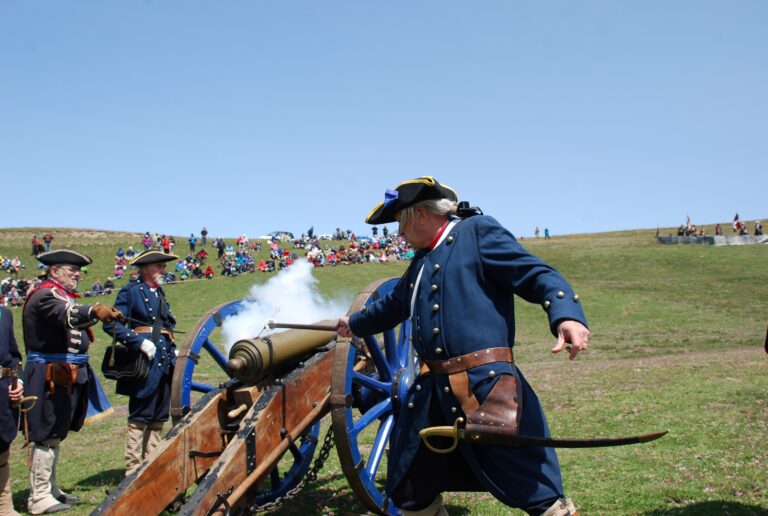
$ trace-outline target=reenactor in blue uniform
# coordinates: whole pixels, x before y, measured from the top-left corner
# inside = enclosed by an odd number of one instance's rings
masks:
[[[22,380],[18,379],[14,387],[13,379],[21,360],[21,355],[13,331],[13,319],[12,312],[4,307],[0,307],[0,515],[19,516],[14,509],[10,487],[11,483],[9,462],[10,456],[10,446],[18,431],[18,420],[19,416],[18,403],[22,400],[24,390]]]
[[[28,413],[29,441],[34,443],[30,473],[31,490],[28,500],[28,511],[32,514],[51,513],[69,509],[80,498],[63,492],[56,483],[56,472],[61,443],[70,431],[79,431],[89,411],[112,411],[88,362],[88,351],[93,338],[91,328],[97,321],[110,322],[121,316],[115,309],[97,303],[91,306],[76,303],[79,296],[76,292],[82,267],[93,262],[88,256],[72,250],[60,249],[41,253],[36,257],[40,262],[49,266],[48,277],[28,295],[23,312],[23,326],[26,357],[25,377],[27,394],[37,396],[37,402]]]
[[[173,332],[176,322],[161,286],[167,262],[178,260],[177,256],[157,251],[144,251],[129,263],[140,268],[140,280],[125,285],[116,296],[115,308],[125,315],[127,320],[125,324],[118,322],[103,325],[103,330],[130,349],[139,350],[145,354],[150,363],[148,375],[144,379],[128,378],[118,379],[116,393],[129,396],[128,426],[125,449],[126,476],[132,474],[160,443],[164,424],[169,417],[172,375],[177,353],[173,338]]]
[[[558,459],[553,448],[536,446],[508,447],[460,441],[456,450],[447,454],[437,454],[424,447],[418,432],[427,427],[466,422],[489,431],[499,431],[537,437],[549,437],[548,427],[539,401],[514,362],[512,350],[515,334],[513,294],[541,306],[558,341],[552,352],[568,350],[571,359],[588,347],[589,333],[579,297],[556,270],[525,250],[496,220],[458,201],[456,192],[429,176],[403,182],[394,190],[390,190],[365,220],[370,224],[399,223],[399,235],[418,250],[410,266],[392,292],[362,310],[339,320],[339,333],[343,336],[368,336],[393,327],[410,317],[413,345],[422,365],[421,373],[410,388],[391,436],[386,492],[404,514],[443,515],[441,492],[457,491],[488,491],[503,503],[533,515],[562,516],[577,514],[573,503],[564,496]],[[487,413],[504,414],[494,426],[484,419]]]

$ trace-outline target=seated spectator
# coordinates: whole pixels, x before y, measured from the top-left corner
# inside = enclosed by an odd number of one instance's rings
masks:
[[[116,279],[122,279],[122,278],[124,274],[125,267],[123,265],[119,264],[115,264],[114,271],[114,275]]]
[[[102,284],[99,279],[96,279],[93,284],[91,289],[92,293],[94,296],[98,296],[104,294],[104,288]]]
[[[208,279],[212,279],[214,276],[214,271],[211,265],[209,264],[206,269],[204,273],[205,278]]]
[[[104,289],[106,293],[111,293],[113,289],[114,291],[115,285],[113,279],[113,277],[107,277],[107,278],[104,284]]]
[[[126,259],[129,260],[133,259],[135,256],[135,252],[132,246],[129,246],[125,254]]]

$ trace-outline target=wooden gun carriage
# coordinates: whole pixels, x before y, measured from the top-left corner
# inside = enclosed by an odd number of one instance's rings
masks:
[[[343,472],[357,497],[367,509],[379,514],[399,514],[382,489],[386,467],[385,453],[399,403],[417,374],[415,358],[409,341],[410,327],[407,321],[398,328],[359,341],[341,338],[331,331],[291,330],[236,343],[227,358],[212,340],[212,333],[243,306],[240,300],[217,306],[201,319],[182,344],[173,379],[171,413],[175,423],[153,455],[139,470],[124,480],[93,513],[98,515],[157,514],[172,506],[182,514],[245,514],[269,509],[299,492],[306,476],[316,476],[318,467],[311,467],[319,439],[321,419],[331,413],[331,430],[322,444],[317,463],[321,464],[335,443]],[[348,313],[356,311],[394,288],[397,278],[375,282],[358,294]],[[222,373],[220,382],[212,381],[200,365],[202,360],[211,360]],[[203,393],[193,404],[192,392]]]

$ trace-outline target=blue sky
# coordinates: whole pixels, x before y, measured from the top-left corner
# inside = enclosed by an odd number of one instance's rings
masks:
[[[167,232],[182,236],[207,225],[212,236],[259,235],[272,230],[331,232],[337,227],[369,234],[364,218],[388,188],[412,177],[431,174],[521,236],[530,236],[537,225],[558,234],[669,226],[685,222],[686,213],[698,224],[730,220],[736,211],[747,220],[768,216],[764,201],[768,159],[768,2],[760,1],[378,1],[144,1],[6,0],[0,4],[0,168],[4,191],[0,227],[45,226]]]

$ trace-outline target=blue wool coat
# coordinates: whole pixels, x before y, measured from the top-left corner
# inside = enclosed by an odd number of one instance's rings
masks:
[[[548,318],[553,336],[560,321],[571,319],[587,325],[581,304],[570,286],[556,270],[524,249],[509,232],[490,216],[476,216],[460,221],[451,228],[441,244],[431,251],[417,253],[409,269],[391,292],[365,309],[350,316],[350,328],[357,336],[367,336],[391,328],[411,316],[413,345],[419,357],[426,360],[443,360],[488,348],[513,345],[515,336],[514,295],[542,306]],[[554,449],[535,447],[513,448],[461,443],[460,450],[475,475],[494,496],[512,507],[524,507],[563,495],[558,461]],[[419,430],[427,426],[428,408],[432,402],[439,404],[446,423],[452,425],[457,417],[465,417],[445,375],[433,374],[418,378],[410,388],[408,401],[403,403],[390,442],[391,453],[388,462],[387,491],[391,492],[405,476],[420,444]],[[522,384],[523,396],[520,435],[549,436],[549,431],[537,397],[515,365],[507,363],[491,363],[468,370],[470,387],[481,404],[501,375],[515,375]]]
[[[161,328],[172,331],[177,323],[166,300],[160,308],[160,296],[166,297],[161,287],[154,293],[144,281],[134,281],[122,287],[116,298],[114,306],[130,320],[125,325],[116,321],[112,323],[104,323],[103,330],[110,336],[116,335],[119,342],[132,349],[138,350],[145,339],[152,340],[151,331],[137,332],[133,328],[144,326],[152,326],[157,317],[161,318]],[[175,344],[162,333],[156,343],[156,352],[151,364],[147,378],[143,380],[125,379],[117,380],[116,393],[144,399],[156,393],[164,375],[172,374],[172,368],[176,361],[175,352]]]
[[[10,377],[0,379],[0,452],[5,451],[18,432],[18,419],[19,415],[18,408],[12,408],[8,395],[8,389],[12,381]],[[21,361],[21,355],[15,337],[13,329],[13,319],[12,312],[4,307],[0,307],[0,367],[15,369]]]

